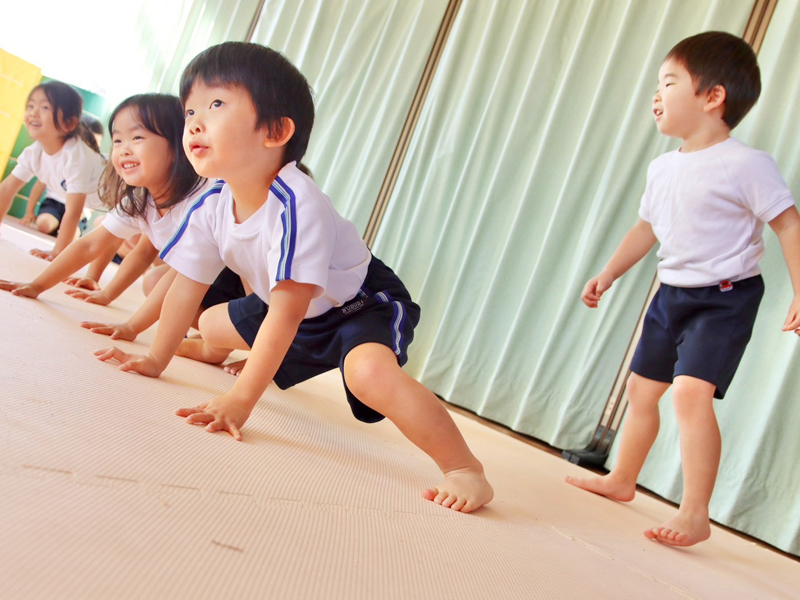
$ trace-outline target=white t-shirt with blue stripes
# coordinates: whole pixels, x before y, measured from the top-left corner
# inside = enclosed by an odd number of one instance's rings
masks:
[[[211,284],[226,265],[249,282],[254,292],[268,305],[272,289],[281,281],[288,280],[317,286],[316,292],[305,318],[318,316],[354,298],[364,282],[371,257],[369,250],[353,224],[339,215],[311,178],[300,171],[293,162],[282,168],[272,185],[266,202],[243,223],[237,223],[234,216],[234,201],[227,185],[218,185],[219,193],[211,195],[193,205],[173,239],[162,249],[161,258],[177,271],[198,282]]]
[[[219,192],[211,192],[214,181],[207,182],[181,202],[174,205],[162,216],[160,216],[151,197],[148,193],[145,215],[141,216],[131,216],[116,207],[107,214],[100,225],[105,228],[116,237],[126,239],[140,233],[145,234],[156,249],[160,251],[170,240],[183,222],[189,209],[206,194]]]

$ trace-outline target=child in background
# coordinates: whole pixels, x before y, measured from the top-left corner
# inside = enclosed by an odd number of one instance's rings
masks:
[[[0,289],[11,290],[14,294],[34,298],[97,257],[117,248],[121,240],[141,232],[141,240],[123,263],[111,282],[101,292],[109,302],[115,298],[143,273],[177,229],[186,213],[195,201],[200,201],[213,190],[207,181],[196,174],[182,149],[183,112],[179,99],[174,96],[158,94],[142,94],[127,99],[118,106],[110,117],[109,126],[113,141],[110,163],[102,179],[101,194],[114,206],[100,226],[74,243],[46,268],[32,283],[19,283],[0,281]],[[162,299],[174,274],[162,277],[164,289],[151,295],[128,323],[109,326],[97,323],[81,323],[85,327],[120,338],[132,339],[158,319]],[[245,295],[240,287],[230,286],[226,289],[214,289],[215,294],[209,294],[209,304]]]
[[[178,235],[162,250],[161,257],[179,272],[166,297],[155,342],[146,356],[129,355],[114,347],[95,352],[99,359],[121,361],[120,369],[156,377],[165,369],[175,352],[210,363],[221,363],[232,349],[251,349],[250,357],[231,391],[198,406],[176,411],[190,423],[206,425],[207,431],[225,430],[241,441],[240,430],[272,379],[282,389],[337,367],[342,373],[353,416],[366,423],[389,417],[410,440],[432,457],[445,476],[440,487],[422,492],[427,499],[457,511],[469,512],[492,500],[493,490],[446,409],[431,392],[401,370],[420,313],[397,276],[370,253],[353,224],[339,216],[313,181],[296,167],[306,150],[314,118],[314,106],[307,80],[283,55],[257,44],[229,42],[205,50],[191,62],[182,75],[181,92],[186,117],[184,146],[197,173],[225,180],[219,192],[189,214]],[[193,310],[225,264],[249,282],[255,293],[204,312],[200,320],[201,339],[184,339]]]
[[[617,461],[611,472],[603,477],[567,478],[570,484],[621,501],[633,500],[639,473],[659,430],[659,398],[673,384],[673,402],[679,428],[683,475],[683,498],[677,515],[662,525],[644,532],[647,537],[672,546],[690,546],[710,537],[709,505],[719,466],[721,442],[712,400],[723,398],[749,341],[764,287],[758,263],[764,252],[762,232],[765,221],[778,234],[795,293],[782,330],[793,331],[800,327],[800,216],[773,159],[768,154],[748,147],[729,134],[755,103],[761,90],[759,70],[754,52],[742,39],[726,33],[710,32],[684,39],[670,51],[660,69],[652,110],[660,133],[683,140],[680,149],[660,156],[650,164],[638,222],[626,235],[602,272],[586,284],[581,300],[593,308],[612,283],[646,255],[656,242],[660,242],[658,271],[661,285],[646,314],[642,335],[632,361],[627,390],[630,401]]]
[[[29,94],[24,117],[25,126],[34,143],[21,152],[14,170],[0,185],[0,217],[8,212],[15,194],[34,176],[47,187],[49,197],[41,204],[35,226],[44,233],[59,230],[53,251],[31,250],[32,254],[50,260],[59,255],[73,239],[82,217],[82,211],[87,201],[91,208],[102,208],[97,194],[98,184],[105,163],[93,136],[89,135],[80,122],[83,102],[77,91],[62,82],[53,81],[37,85]]]
[[[40,200],[46,191],[46,185],[38,179],[32,187],[24,216],[20,220],[21,225],[34,227],[43,233],[47,233],[55,237],[58,231],[58,225],[54,229],[52,221],[48,222],[52,217],[46,217],[46,213],[42,213],[42,219],[37,219],[36,209]],[[83,114],[80,119],[83,128],[82,138],[90,147],[94,147],[91,141],[87,139],[91,134],[99,151],[101,147],[104,135],[102,124],[95,118],[89,115]],[[83,212],[84,217],[81,221],[76,236],[77,237],[84,231],[87,220],[91,213],[86,207]],[[46,199],[49,206],[56,201],[49,194]]]

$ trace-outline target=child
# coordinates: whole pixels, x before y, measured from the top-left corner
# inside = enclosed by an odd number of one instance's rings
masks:
[[[680,149],[657,158],[650,165],[638,222],[626,235],[602,272],[586,284],[581,300],[592,308],[613,282],[646,255],[656,242],[660,242],[658,273],[662,283],[646,314],[642,335],[631,364],[631,373],[627,387],[630,403],[616,465],[608,475],[583,479],[567,477],[569,484],[624,502],[634,497],[637,478],[659,429],[658,401],[671,384],[681,443],[684,491],[678,514],[661,526],[643,532],[647,537],[672,546],[690,546],[710,537],[709,504],[719,464],[721,442],[712,399],[723,398],[749,340],[764,287],[758,264],[763,253],[762,226],[767,221],[779,238],[795,292],[783,330],[792,331],[800,327],[800,216],[772,157],[730,137],[730,132],[755,104],[760,92],[760,76],[754,52],[742,39],[723,32],[708,32],[685,39],[670,51],[660,69],[653,111],[659,132],[683,140]]]
[[[182,229],[160,254],[179,273],[165,300],[157,337],[147,356],[129,355],[114,347],[95,352],[100,360],[118,359],[121,369],[156,377],[165,369],[175,352],[210,363],[221,363],[232,349],[251,349],[250,357],[231,391],[193,408],[178,409],[177,414],[209,431],[226,430],[235,438],[272,379],[283,389],[336,367],[341,368],[352,413],[362,422],[376,422],[388,416],[411,441],[432,457],[444,474],[444,483],[437,489],[423,491],[424,497],[451,509],[468,513],[491,500],[493,492],[484,475],[481,463],[473,456],[446,409],[430,391],[401,371],[419,312],[396,275],[370,253],[353,224],[339,216],[313,182],[296,167],[307,147],[315,113],[309,85],[297,69],[279,53],[257,44],[231,42],[209,48],[194,59],[182,74],[181,93],[186,115],[184,147],[198,174],[225,179],[221,192],[188,215]],[[207,310],[200,319],[201,340],[184,339],[190,320],[187,315],[226,263],[249,282],[256,294]]]
[[[181,223],[182,218],[195,202],[214,192],[214,188],[195,172],[182,149],[183,111],[179,99],[175,96],[159,94],[143,94],[129,97],[115,109],[109,120],[109,129],[113,138],[111,161],[102,181],[101,193],[114,207],[98,227],[65,250],[31,283],[0,282],[0,289],[10,290],[15,294],[34,298],[83,266],[96,257],[113,253],[121,241],[135,233],[142,233],[140,241],[123,263],[112,281],[101,292],[107,303],[114,299],[144,272]],[[128,323],[113,325],[81,323],[93,331],[131,340],[157,320],[163,297],[173,274],[164,278],[160,294],[154,293]],[[230,285],[227,290],[214,290],[224,298],[216,301],[243,296],[243,292]],[[204,307],[212,306],[215,302],[206,301]]]
[[[21,153],[13,171],[0,185],[0,217],[8,212],[15,194],[34,176],[47,187],[49,197],[41,204],[36,221],[37,228],[44,233],[59,230],[53,251],[31,250],[32,254],[51,261],[62,252],[72,240],[81,220],[84,204],[88,202],[91,208],[101,208],[97,192],[99,179],[103,171],[105,162],[93,137],[85,131],[80,122],[83,102],[81,96],[71,87],[56,80],[36,86],[29,95],[24,116],[25,126],[34,142]]]

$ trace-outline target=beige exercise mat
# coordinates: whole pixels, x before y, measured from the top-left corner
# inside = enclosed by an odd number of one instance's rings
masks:
[[[578,473],[577,467],[472,420],[453,415],[495,486],[496,500],[472,515],[458,514],[423,500],[421,490],[441,479],[435,465],[387,422],[366,426],[351,417],[337,371],[283,392],[271,385],[245,427],[243,444],[223,433],[209,434],[173,415],[175,408],[197,404],[229,388],[235,380],[219,368],[177,358],[158,380],[122,372],[93,358],[92,352],[110,341],[77,326],[78,320],[123,321],[142,299],[138,283],[109,308],[91,305],[66,296],[63,283],[34,301],[0,292],[0,374],[0,599],[182,598],[372,598],[689,599],[797,599],[800,586],[800,563],[716,528],[710,541],[689,550],[671,549],[645,539],[641,530],[664,521],[675,509],[645,495],[626,505],[588,494],[563,483],[563,475]],[[25,253],[41,240],[6,223],[0,229],[0,278],[23,280],[36,276],[45,263]],[[145,352],[151,331],[135,342],[117,344],[127,350]]]

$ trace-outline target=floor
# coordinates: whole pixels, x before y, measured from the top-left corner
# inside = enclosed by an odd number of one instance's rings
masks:
[[[232,386],[232,377],[219,368],[176,357],[159,380],[121,372],[91,355],[110,341],[77,326],[80,320],[123,321],[142,301],[136,285],[109,307],[90,305],[67,296],[62,283],[33,301],[0,291],[0,357],[3,397],[0,406],[0,599],[182,598],[360,598],[692,599],[787,599],[800,597],[800,562],[715,527],[710,541],[689,549],[673,549],[645,539],[641,531],[670,517],[675,508],[643,494],[627,505],[585,493],[562,482],[564,475],[580,473],[581,468],[456,412],[453,416],[496,487],[496,500],[471,515],[456,514],[424,500],[420,490],[439,481],[436,466],[387,422],[367,426],[350,417],[338,373],[330,373],[284,392],[271,385],[246,425],[244,443],[188,425],[172,411],[210,398]],[[0,278],[27,281],[46,265],[26,252],[47,243],[8,220],[0,228]],[[152,329],[132,343],[118,343],[122,348],[143,353],[152,337]]]

